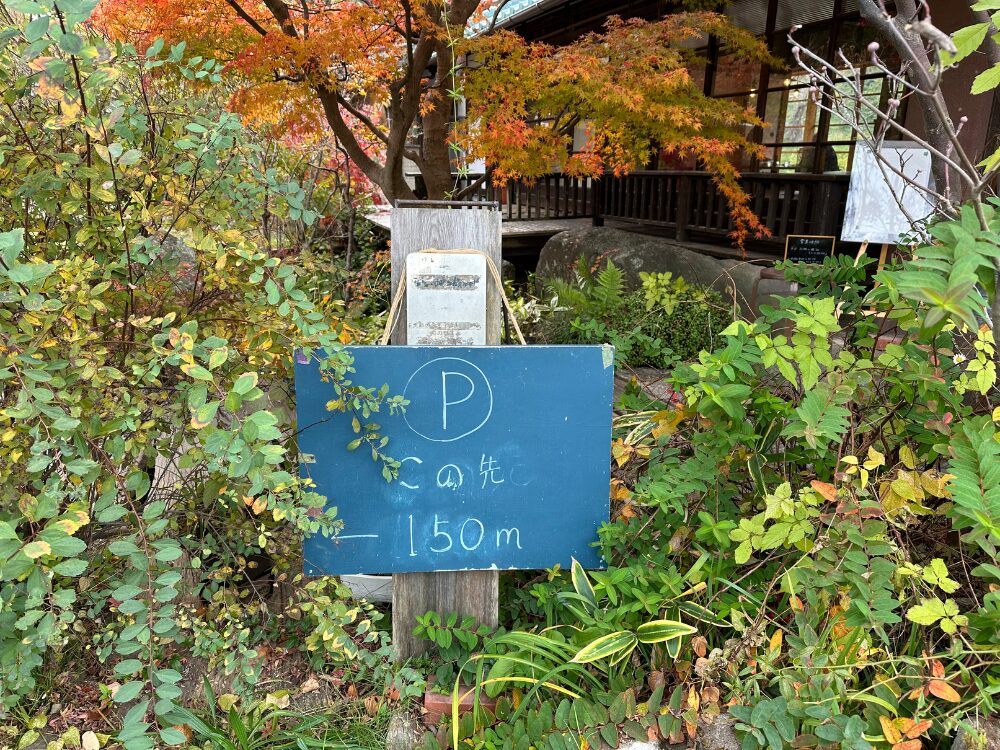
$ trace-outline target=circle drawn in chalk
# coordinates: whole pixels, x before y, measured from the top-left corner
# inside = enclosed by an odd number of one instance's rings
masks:
[[[474,433],[483,427],[491,417],[493,406],[493,398],[492,389],[488,379],[481,369],[467,360],[456,357],[440,357],[423,364],[412,373],[403,390],[403,397],[413,401],[408,395],[408,390],[416,377],[425,369],[435,365],[440,366],[441,384],[441,413],[440,436],[435,437],[427,427],[421,425],[419,430],[411,421],[412,412],[408,410],[403,413],[404,419],[412,431],[421,437],[431,442],[448,443],[456,441]],[[486,408],[481,409],[485,416],[475,426],[455,436],[443,437],[447,430],[448,406],[457,406],[470,400],[476,391],[476,379],[481,381],[477,384],[485,387],[485,398],[481,398],[477,401]],[[471,388],[463,397],[449,402],[447,391],[449,374],[467,382]],[[453,370],[448,370],[440,365],[446,362],[460,363]],[[470,375],[479,375],[475,380]],[[465,373],[462,368],[469,368]]]

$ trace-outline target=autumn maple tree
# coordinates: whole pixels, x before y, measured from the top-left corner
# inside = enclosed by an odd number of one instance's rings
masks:
[[[761,230],[737,184],[736,156],[741,149],[753,149],[743,132],[757,120],[738,104],[707,98],[693,80],[688,68],[701,63],[688,47],[711,34],[752,59],[767,54],[764,45],[716,12],[681,12],[655,22],[611,20],[605,29],[561,48],[529,43],[510,32],[488,28],[499,4],[492,0],[345,0],[103,0],[95,23],[107,34],[143,45],[157,38],[186,42],[190,51],[223,61],[235,87],[232,106],[249,120],[300,134],[330,130],[353,163],[388,199],[462,197],[455,189],[454,166],[458,149],[472,157],[484,157],[489,168],[483,179],[533,178],[559,167],[573,174],[621,173],[644,165],[656,148],[696,157],[713,175],[730,204],[739,234]],[[571,156],[572,132],[579,123],[587,123],[590,136],[586,152]],[[461,95],[467,98],[469,117],[456,128],[453,102]],[[408,162],[423,176],[421,196],[408,185],[405,171]],[[466,29],[478,20],[489,32],[468,40]]]
[[[742,152],[759,153],[761,148],[746,137],[748,129],[763,123],[738,102],[707,97],[690,71],[701,62],[690,48],[710,34],[744,58],[760,60],[768,55],[765,45],[748,32],[733,26],[725,16],[711,11],[670,14],[657,22],[611,18],[600,33],[591,33],[564,47],[528,42],[512,32],[500,31],[473,39],[465,45],[471,61],[463,80],[469,115],[457,127],[456,140],[468,154],[485,160],[496,183],[511,178],[535,178],[556,168],[576,176],[598,176],[608,172],[619,175],[646,165],[658,150],[682,157],[692,157],[709,172],[728,201],[738,243],[750,233],[760,236],[766,231],[750,208],[738,181],[737,163]],[[572,153],[573,134],[581,125],[586,129],[587,143],[580,153]]]

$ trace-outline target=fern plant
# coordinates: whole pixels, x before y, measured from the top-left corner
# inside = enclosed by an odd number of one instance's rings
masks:
[[[548,343],[567,344],[610,344],[616,348],[616,359],[620,365],[666,368],[677,362],[693,358],[700,350],[711,347],[721,331],[731,320],[731,313],[723,303],[720,295],[709,289],[689,285],[681,278],[673,278],[671,274],[642,274],[642,289],[626,291],[624,273],[610,260],[599,270],[592,269],[583,257],[577,262],[574,282],[554,279],[547,283],[555,299],[554,311],[537,326],[538,338]]]
[[[595,272],[587,263],[585,258],[581,257],[577,262],[575,269],[576,281],[572,283],[559,279],[552,279],[549,283],[561,306],[566,307],[578,316],[603,319],[613,315],[621,306],[625,289],[624,276],[622,272],[610,259],[604,268]]]

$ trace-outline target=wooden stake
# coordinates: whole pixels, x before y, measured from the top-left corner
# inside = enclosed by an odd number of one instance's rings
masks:
[[[462,616],[471,615],[479,623],[495,628],[498,621],[498,571],[472,571],[462,572],[396,574],[393,578],[393,639],[399,660],[410,659],[428,650],[430,644],[413,636],[416,617],[432,610],[444,613],[457,612]],[[439,208],[430,203],[424,207],[411,202],[405,207],[393,209],[391,217],[392,237],[391,251],[393,296],[405,292],[398,287],[409,254],[427,249],[474,249],[486,253],[499,268],[501,264],[501,213],[493,207],[458,208]],[[501,322],[501,304],[500,291],[492,279],[487,278],[486,344],[500,344]],[[392,338],[392,344],[414,343],[407,339],[408,328],[404,305]]]

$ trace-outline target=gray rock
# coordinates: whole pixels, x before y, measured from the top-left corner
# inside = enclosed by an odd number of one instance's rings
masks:
[[[696,750],[740,750],[740,742],[733,727],[735,719],[726,712],[714,717],[703,717],[699,719],[698,731],[695,743]]]
[[[414,750],[418,745],[422,737],[422,729],[418,719],[405,712],[397,712],[390,718],[385,741],[386,750]]]
[[[639,741],[631,739],[624,739],[619,746],[618,750],[660,750],[661,746],[660,742],[644,741]]]
[[[502,279],[506,282],[507,281],[514,282],[516,279],[516,268],[514,264],[507,260],[503,260],[500,269]]]
[[[970,730],[960,726],[952,745],[952,750],[1000,750],[1000,717],[995,716],[979,717],[968,717],[964,723],[970,726]]]
[[[672,371],[645,367],[635,368],[624,368],[617,365],[613,386],[614,402],[617,403],[634,377],[643,395],[647,398],[667,403],[677,396],[667,381]]]
[[[550,239],[542,249],[535,276],[540,280],[553,277],[571,280],[577,260],[582,256],[591,262],[600,257],[610,259],[625,272],[627,288],[634,289],[641,285],[639,272],[669,272],[682,277],[690,283],[711,287],[722,293],[725,299],[732,300],[734,292],[741,309],[748,310],[754,284],[760,274],[762,264],[748,261],[720,260],[699,252],[695,252],[672,240],[603,227],[584,227],[559,233]]]

